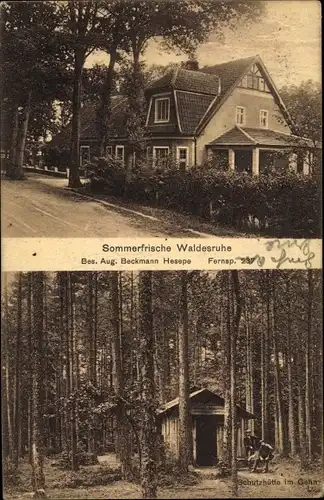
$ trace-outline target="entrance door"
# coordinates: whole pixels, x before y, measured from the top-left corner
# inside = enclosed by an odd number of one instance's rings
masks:
[[[217,459],[216,431],[216,420],[215,416],[209,415],[201,415],[196,420],[196,462],[198,466],[211,466],[216,465]]]

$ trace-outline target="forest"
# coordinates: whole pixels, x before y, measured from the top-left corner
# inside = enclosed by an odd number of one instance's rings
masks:
[[[193,463],[189,392],[201,388],[208,388],[224,398],[224,418],[222,468],[214,467],[214,479],[223,475],[227,493],[208,491],[206,498],[260,496],[260,490],[253,494],[243,486],[237,451],[236,427],[237,405],[256,416],[249,425],[252,432],[275,447],[275,461],[282,470],[290,463],[296,474],[313,474],[322,463],[323,451],[321,276],[319,271],[258,270],[254,271],[54,272],[4,273],[2,288],[2,436],[6,498],[18,498],[31,491],[38,499],[48,494],[49,498],[158,498],[184,498],[164,490],[173,482],[182,485],[195,484],[201,479]],[[179,455],[176,459],[159,438],[157,420],[159,407],[179,396]],[[100,493],[75,494],[79,488],[99,486],[105,489]],[[120,483],[136,490],[117,494],[115,490]],[[52,480],[55,470],[65,471],[59,483]],[[116,460],[106,465],[97,459],[103,456]],[[193,490],[185,498],[200,498]],[[265,496],[273,496],[273,490],[267,486]]]

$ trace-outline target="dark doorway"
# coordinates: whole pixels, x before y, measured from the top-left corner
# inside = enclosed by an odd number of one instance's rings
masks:
[[[216,465],[217,459],[216,431],[216,420],[215,416],[205,415],[197,418],[196,423],[196,462],[198,466],[211,466]]]
[[[235,150],[235,168],[238,172],[242,172],[244,171],[250,173],[252,173],[252,150]]]

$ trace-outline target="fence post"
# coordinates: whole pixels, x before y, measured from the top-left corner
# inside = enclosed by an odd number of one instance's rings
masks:
[[[69,178],[69,174],[70,170],[69,168],[66,168],[66,174],[67,178]]]

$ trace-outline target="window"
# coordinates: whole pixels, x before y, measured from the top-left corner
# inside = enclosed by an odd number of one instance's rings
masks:
[[[248,74],[243,77],[240,84],[241,87],[251,89],[258,90],[262,92],[266,92],[268,93],[270,92],[260,71],[257,66],[257,65],[254,64],[248,73]]]
[[[115,151],[115,155],[116,159],[121,160],[119,161],[124,161],[124,146],[120,145],[117,145]]]
[[[112,146],[106,146],[105,152],[105,156],[108,157],[108,156],[112,156]]]
[[[160,167],[166,166],[169,154],[169,147],[153,147],[153,166],[155,167],[159,166]]]
[[[266,110],[260,110],[260,127],[264,128],[268,128],[268,111]]]
[[[156,98],[155,101],[155,120],[154,118],[155,123],[162,123],[169,122],[170,116],[170,98],[166,97],[168,98]]]
[[[177,161],[181,170],[185,170],[188,165],[188,148],[186,147],[177,147]]]
[[[265,82],[263,78],[259,78],[259,90],[262,91],[266,91],[266,87]]]
[[[80,166],[83,167],[88,163],[90,162],[90,146],[81,146],[80,149]]]
[[[247,86],[247,75],[245,75],[242,80],[241,83],[241,87],[242,87],[246,88]]]
[[[239,125],[244,125],[245,123],[245,108],[243,107],[236,107],[236,123]]]

